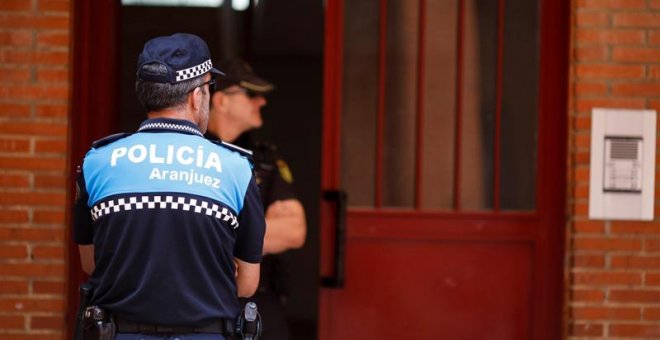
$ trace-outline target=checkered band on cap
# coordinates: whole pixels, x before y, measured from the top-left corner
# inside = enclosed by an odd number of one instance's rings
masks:
[[[95,221],[101,217],[114,213],[125,211],[145,209],[167,209],[180,210],[203,214],[219,219],[227,223],[235,229],[239,226],[237,217],[227,208],[211,202],[199,199],[184,197],[177,197],[169,195],[155,195],[151,196],[147,195],[141,195],[114,199],[101,202],[93,206],[90,212],[93,220]]]
[[[203,63],[183,70],[176,71],[176,82],[178,82],[186,80],[197,77],[206,73],[210,71],[212,67],[212,63],[210,59]]]

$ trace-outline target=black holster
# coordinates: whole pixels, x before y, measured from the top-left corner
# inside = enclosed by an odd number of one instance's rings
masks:
[[[253,302],[247,302],[240,314],[236,323],[236,330],[234,335],[236,339],[251,340],[258,340],[262,333],[262,321],[257,309],[257,305]]]
[[[74,340],[115,340],[116,328],[111,315],[97,306],[90,306],[93,293],[93,286],[88,283],[82,283],[79,288],[80,296],[80,303],[76,320],[76,327],[74,335]]]
[[[96,306],[90,306],[85,308],[82,320],[82,340],[114,340],[116,333],[116,326],[110,313]]]

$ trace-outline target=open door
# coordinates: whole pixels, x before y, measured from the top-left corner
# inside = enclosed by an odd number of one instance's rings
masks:
[[[323,173],[322,186],[325,192],[321,210],[321,289],[319,303],[319,339],[536,339],[560,339],[562,333],[561,310],[565,212],[566,93],[568,62],[568,1],[501,0],[488,2],[472,0],[409,1],[397,0],[368,0],[356,2],[328,0],[326,12]]]

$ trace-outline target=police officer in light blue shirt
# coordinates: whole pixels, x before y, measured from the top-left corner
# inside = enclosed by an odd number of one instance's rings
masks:
[[[182,335],[187,339],[223,339],[231,333],[233,323],[240,311],[238,297],[251,297],[258,285],[265,227],[263,210],[253,172],[249,152],[225,143],[215,143],[202,138],[208,124],[209,100],[215,86],[214,75],[223,74],[213,67],[206,42],[194,35],[178,33],[174,35],[154,38],[146,43],[138,61],[136,92],[139,100],[148,111],[147,118],[135,133],[113,135],[95,142],[80,166],[74,215],[73,235],[79,245],[83,269],[89,274],[93,292],[90,302],[104,312],[104,322],[114,322],[118,339],[148,338],[174,338]]]

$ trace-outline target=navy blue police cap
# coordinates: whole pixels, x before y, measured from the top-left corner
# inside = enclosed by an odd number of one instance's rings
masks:
[[[176,84],[176,83],[198,77],[210,72],[217,75],[224,75],[224,73],[213,67],[208,47],[204,40],[195,35],[186,33],[176,33],[169,36],[162,36],[151,39],[144,46],[143,50],[139,56],[138,61],[137,75],[138,79],[152,82]],[[167,74],[150,72],[142,67],[145,65],[155,63],[165,66],[168,70]]]

